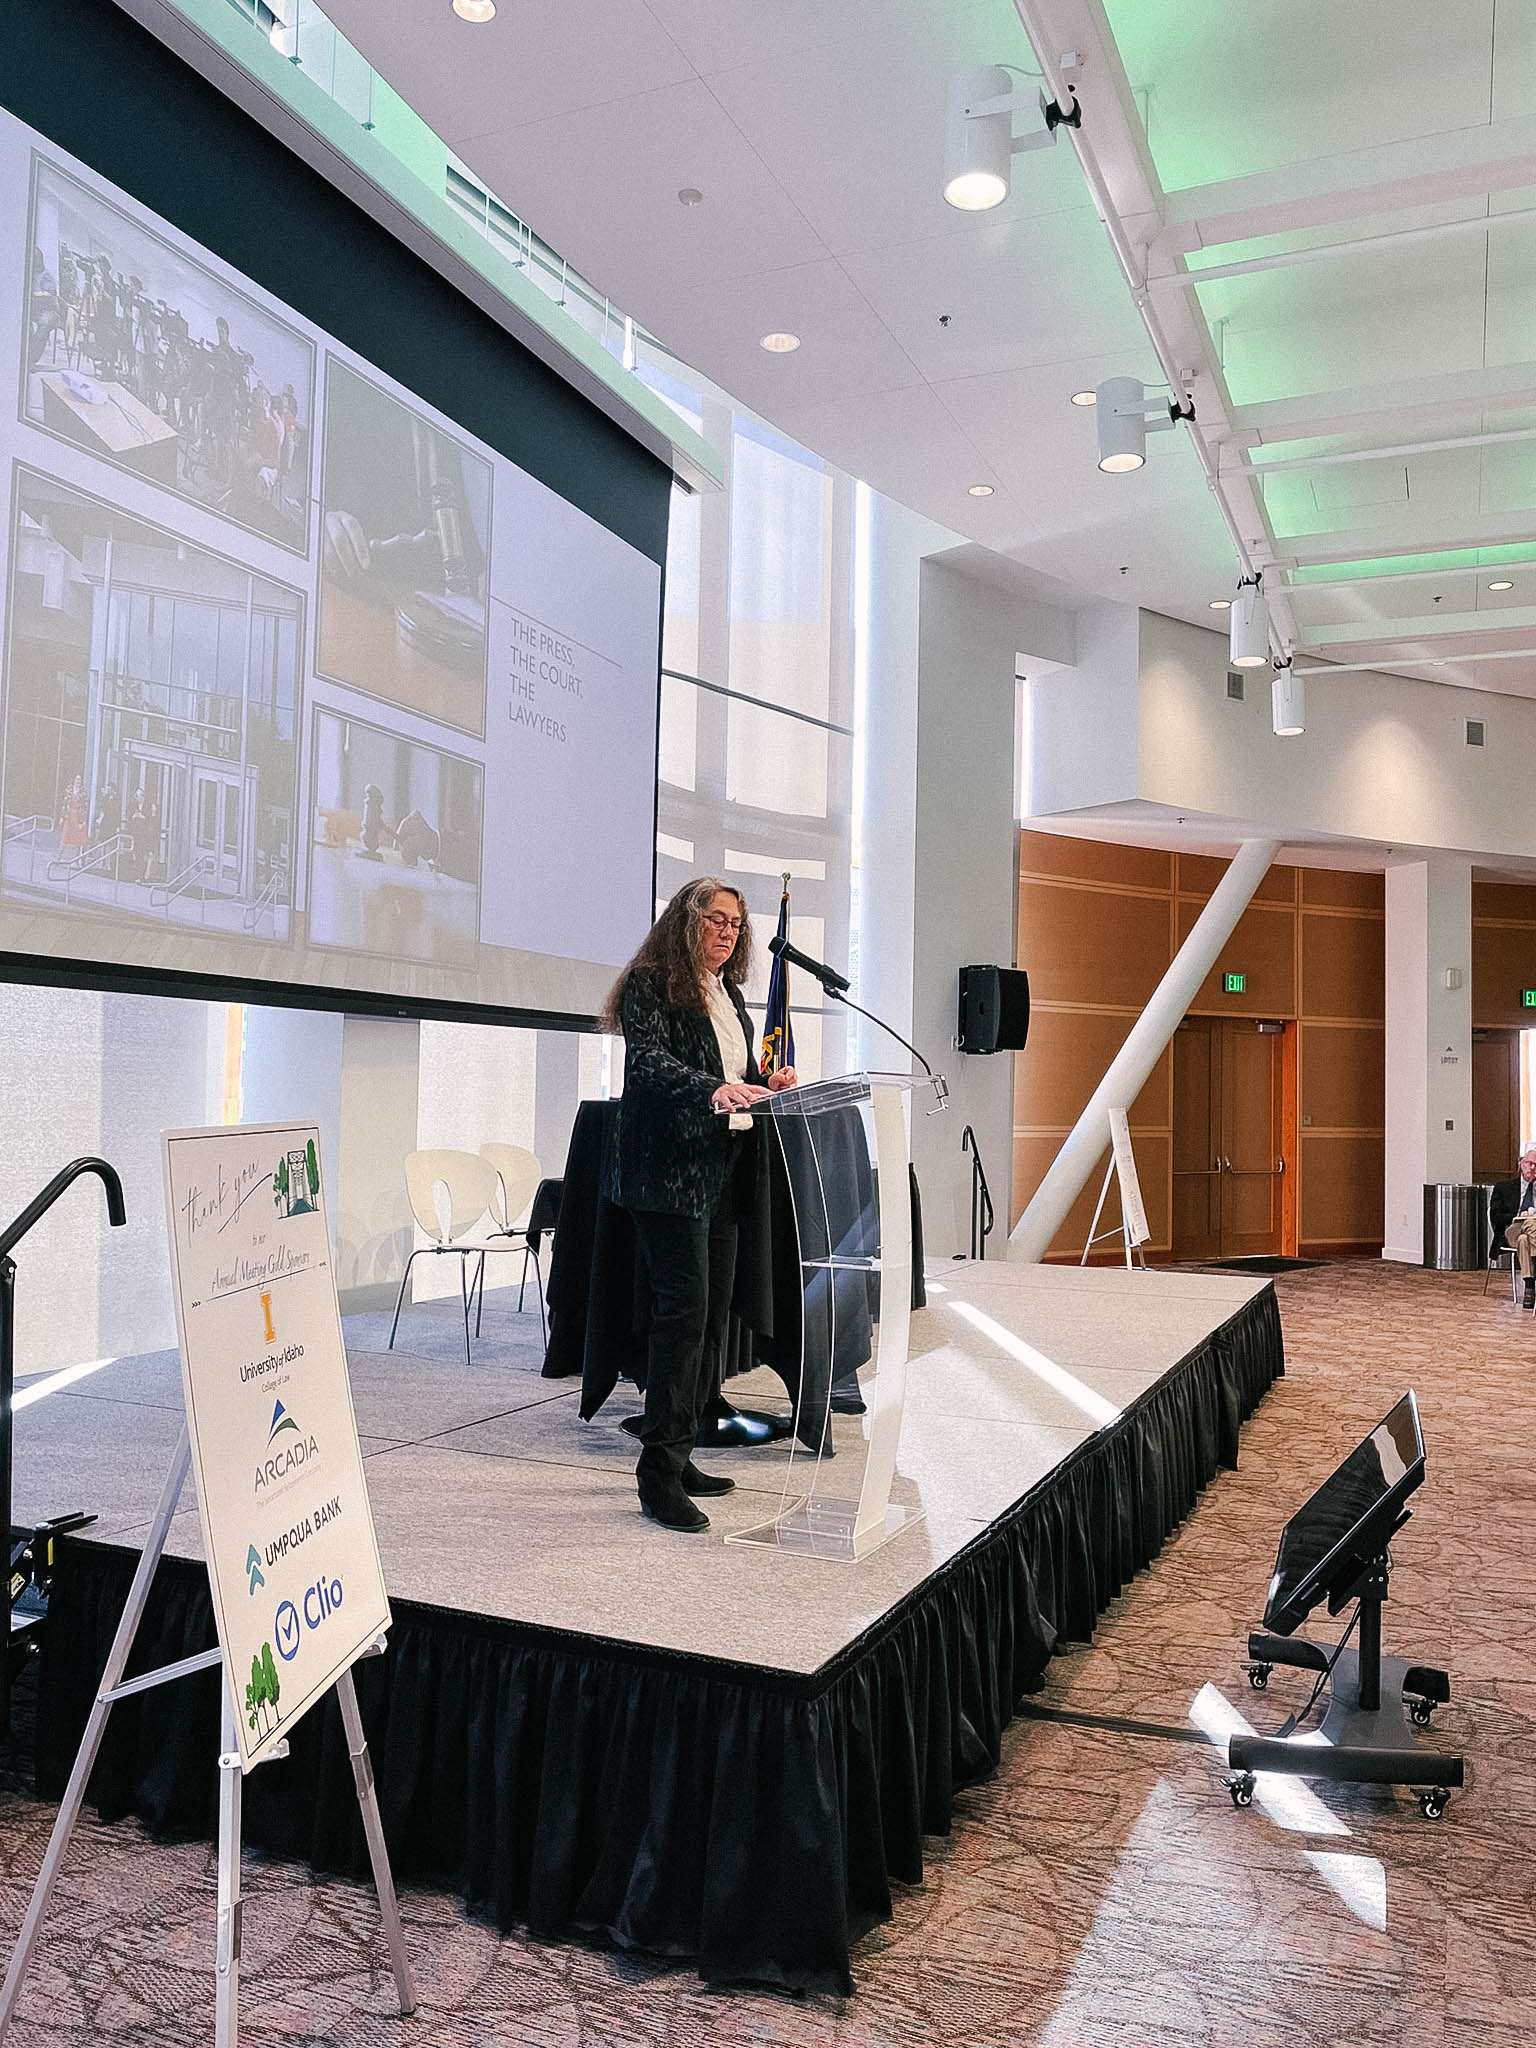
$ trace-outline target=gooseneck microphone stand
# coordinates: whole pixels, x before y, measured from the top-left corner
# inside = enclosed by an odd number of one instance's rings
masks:
[[[827,995],[866,1018],[893,1038],[916,1058],[934,1088],[936,1100],[934,1107],[927,1114],[933,1114],[947,1106],[948,1086],[943,1076],[935,1075],[930,1064],[917,1048],[881,1018],[854,1002],[846,992],[824,981],[823,986]]]
[[[14,1320],[16,1267],[11,1250],[53,1205],[73,1181],[85,1173],[98,1174],[104,1185],[109,1221],[116,1228],[126,1222],[122,1186],[116,1170],[102,1158],[85,1155],[61,1170],[0,1235],[0,1527],[4,1530],[6,1567],[4,1596],[0,1614],[4,1624],[3,1652],[0,1656],[0,1741],[9,1741],[10,1732],[12,1568],[11,1563],[11,1516],[13,1472]]]

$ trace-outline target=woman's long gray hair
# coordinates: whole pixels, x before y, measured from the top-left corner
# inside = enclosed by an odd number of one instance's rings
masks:
[[[739,908],[741,925],[733,952],[720,971],[724,983],[738,987],[746,982],[752,965],[752,935],[747,906],[739,890],[717,878],[703,875],[687,882],[673,896],[609,992],[599,1021],[603,1030],[618,1031],[620,1007],[629,980],[638,969],[649,972],[657,982],[666,1001],[675,1007],[702,1013],[707,1009],[704,985],[703,919],[718,894],[733,896]]]

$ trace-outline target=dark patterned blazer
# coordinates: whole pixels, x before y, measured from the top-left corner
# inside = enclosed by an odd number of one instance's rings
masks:
[[[643,968],[631,975],[620,1004],[620,1020],[626,1047],[624,1090],[619,1105],[610,1197],[628,1209],[709,1218],[729,1173],[735,1144],[727,1118],[713,1112],[710,1099],[724,1078],[718,1041],[709,1013],[687,1011],[668,1003],[653,974]],[[726,985],[742,1026],[748,1083],[760,1083],[750,1018],[738,989]]]
[[[1525,1183],[1518,1173],[1513,1178],[1495,1183],[1490,1194],[1489,1219],[1492,1235],[1490,1250],[1490,1261],[1499,1251],[1507,1248],[1505,1233],[1518,1212],[1525,1193]]]

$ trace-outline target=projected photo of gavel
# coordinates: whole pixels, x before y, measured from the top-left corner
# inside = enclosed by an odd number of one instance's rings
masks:
[[[490,466],[412,409],[333,360],[328,364],[322,481],[323,535],[317,668],[327,676],[478,734],[484,731]]]

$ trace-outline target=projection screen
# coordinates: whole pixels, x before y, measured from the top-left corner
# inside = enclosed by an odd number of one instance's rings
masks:
[[[590,1015],[651,918],[661,571],[655,562],[9,114],[0,113],[0,390],[6,509],[0,544],[0,810],[0,949],[121,969],[136,981],[189,974],[402,1007],[506,1007],[537,1015]]]

